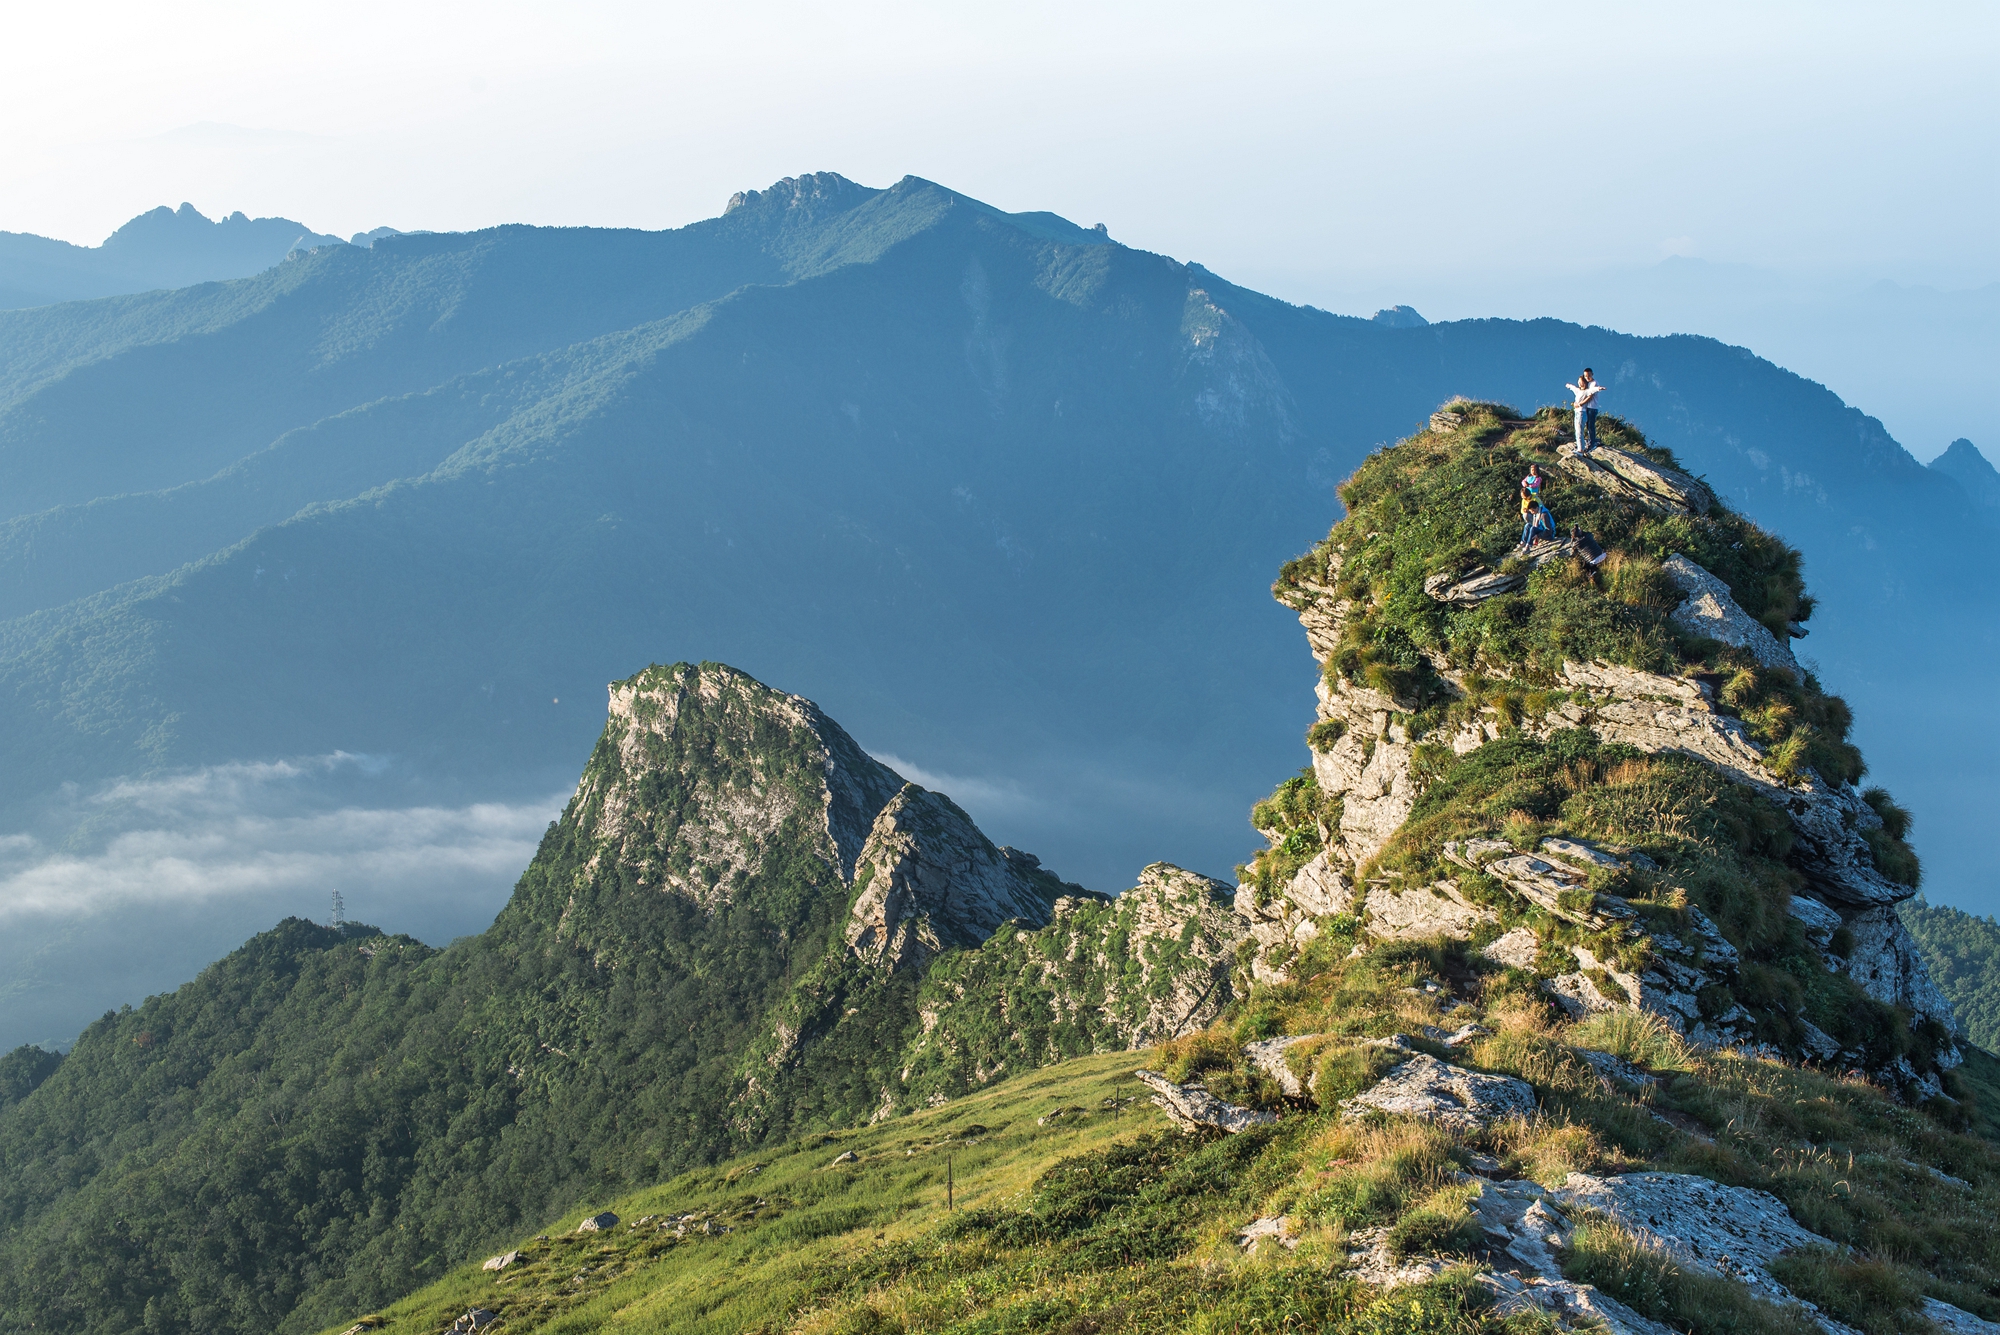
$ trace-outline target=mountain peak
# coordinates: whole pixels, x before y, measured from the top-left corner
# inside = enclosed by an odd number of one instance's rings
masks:
[[[2000,509],[2000,472],[1969,439],[1959,438],[1928,465],[1931,469],[1950,477],[1964,487],[1976,504],[1986,509]]]

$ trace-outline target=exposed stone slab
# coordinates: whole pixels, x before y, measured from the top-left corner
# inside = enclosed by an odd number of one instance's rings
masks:
[[[1540,949],[1540,944],[1533,931],[1524,927],[1516,927],[1508,931],[1482,949],[1481,953],[1487,958],[1510,967],[1524,969],[1532,967]]]
[[[1950,1003],[1932,978],[1915,941],[1892,906],[1867,908],[1846,917],[1844,924],[1853,937],[1853,946],[1845,959],[1836,958],[1836,965],[1875,999],[1901,1006],[1936,1020],[1955,1032],[1960,1028]]]
[[[1605,1177],[1573,1172],[1555,1197],[1567,1207],[1588,1207],[1656,1240],[1685,1268],[1734,1278],[1774,1295],[1791,1296],[1768,1272],[1769,1262],[1788,1249],[1833,1246],[1831,1241],[1798,1225],[1780,1199],[1764,1191],[1728,1186],[1694,1174],[1642,1173]]]
[[[1670,621],[1688,632],[1748,650],[1760,664],[1796,673],[1800,670],[1787,640],[1781,641],[1739,606],[1725,582],[1683,554],[1673,553],[1663,563],[1664,571],[1687,597],[1670,615]]]
[[[1567,443],[1558,449],[1557,466],[1579,479],[1590,481],[1610,494],[1630,499],[1658,512],[1706,515],[1713,505],[1713,495],[1706,486],[1688,474],[1625,451],[1602,445],[1587,453],[1578,453],[1575,443]]]
[[[1948,1335],[2000,1335],[2000,1325],[1985,1320],[1971,1313],[1936,1299],[1927,1297],[1923,1301],[1923,1314]]]
[[[1384,885],[1371,888],[1366,903],[1366,932],[1372,937],[1385,940],[1426,938],[1440,936],[1458,940],[1468,939],[1479,925],[1498,919],[1493,911],[1466,901],[1451,881],[1446,880],[1399,890]]]
[[[1179,1085],[1156,1072],[1142,1069],[1134,1073],[1138,1079],[1154,1091],[1150,1101],[1164,1110],[1172,1121],[1184,1129],[1213,1128],[1236,1134],[1255,1126],[1275,1123],[1275,1115],[1227,1103],[1198,1085]]]
[[[1491,598],[1523,589],[1527,580],[1523,574],[1488,571],[1485,566],[1476,566],[1471,570],[1458,575],[1442,573],[1428,577],[1423,584],[1425,593],[1436,601],[1460,608],[1470,608]]]
[[[1455,1132],[1469,1133],[1498,1118],[1532,1114],[1537,1104],[1531,1087],[1517,1078],[1472,1072],[1419,1053],[1394,1068],[1371,1088],[1341,1103],[1344,1116],[1357,1117],[1373,1111],[1424,1118]]]

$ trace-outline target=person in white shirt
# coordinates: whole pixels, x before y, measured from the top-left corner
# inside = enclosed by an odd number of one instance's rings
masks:
[[[1564,385],[1574,395],[1575,429],[1576,442],[1579,453],[1588,453],[1597,446],[1595,423],[1598,413],[1593,401],[1604,389],[1594,378],[1591,368],[1585,367],[1577,383]]]

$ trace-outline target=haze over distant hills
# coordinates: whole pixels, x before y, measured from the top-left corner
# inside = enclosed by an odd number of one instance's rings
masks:
[[[1327,530],[1340,477],[1457,392],[1533,407],[1588,362],[1612,387],[1605,401],[1805,552],[1820,609],[1801,648],[1857,707],[1876,774],[1915,809],[1932,899],[1990,908],[1974,814],[1991,807],[2000,718],[1970,663],[1991,650],[1994,592],[1953,551],[1992,532],[1958,479],[1916,463],[1871,417],[1746,350],[1695,337],[1639,338],[1552,321],[1374,322],[1289,305],[1047,214],[1006,214],[916,177],[878,191],[823,173],[736,197],[722,216],[669,232],[513,227],[317,248],[238,281],[0,315],[0,803],[31,854],[93,855],[128,827],[63,805],[62,787],[295,757],[371,757],[374,804],[532,804],[568,783],[597,728],[604,684],[653,661],[720,659],[810,693],[906,775],[935,775],[998,839],[1037,851],[1062,876],[1105,889],[1161,858],[1222,876],[1254,843],[1241,812],[1302,761],[1297,636],[1265,593],[1272,570]],[[141,954],[104,962],[53,893],[39,922],[54,939],[0,1006],[0,1042],[64,1037],[105,1004],[84,980],[149,991],[188,975],[243,935],[230,911],[175,916]],[[356,915],[403,929],[412,897],[352,868],[332,871]],[[27,1015],[37,977],[75,986],[62,1007]],[[476,930],[499,895],[446,929]],[[121,930],[144,937],[145,913],[125,910]]]
[[[29,307],[251,276],[277,264],[294,248],[343,243],[339,237],[317,234],[304,225],[282,218],[249,218],[239,211],[213,222],[185,202],[177,210],[162,206],[131,219],[95,248],[25,233],[0,233],[0,309]],[[366,244],[392,228],[353,237],[354,244]]]

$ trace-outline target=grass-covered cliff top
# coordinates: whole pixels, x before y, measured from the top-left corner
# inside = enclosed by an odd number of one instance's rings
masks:
[[[1370,456],[1340,491],[1349,512],[1324,541],[1286,566],[1273,590],[1281,600],[1299,607],[1331,578],[1333,594],[1356,603],[1328,672],[1378,689],[1408,708],[1419,733],[1490,705],[1509,718],[1549,702],[1563,662],[1600,660],[1666,674],[1713,674],[1722,706],[1741,716],[1782,774],[1811,767],[1830,782],[1854,781],[1864,772],[1861,756],[1846,740],[1852,716],[1812,675],[1759,666],[1747,651],[1685,634],[1668,617],[1685,596],[1661,567],[1670,554],[1681,553],[1723,579],[1742,608],[1784,641],[1789,626],[1812,615],[1799,553],[1718,502],[1704,515],[1659,513],[1565,473],[1555,463],[1569,414],[1547,408],[1528,418],[1498,404],[1458,402],[1449,406],[1462,422],[1451,430],[1428,430]],[[1593,534],[1610,555],[1596,571],[1573,561],[1548,561],[1528,575],[1525,588],[1467,608],[1454,608],[1425,594],[1425,578],[1472,568],[1519,571],[1519,482],[1533,463],[1543,467],[1545,500],[1565,536],[1573,526]],[[1607,415],[1599,421],[1601,443],[1677,469],[1670,452],[1651,448],[1631,426]],[[1432,659],[1465,678],[1463,696],[1438,677]]]

